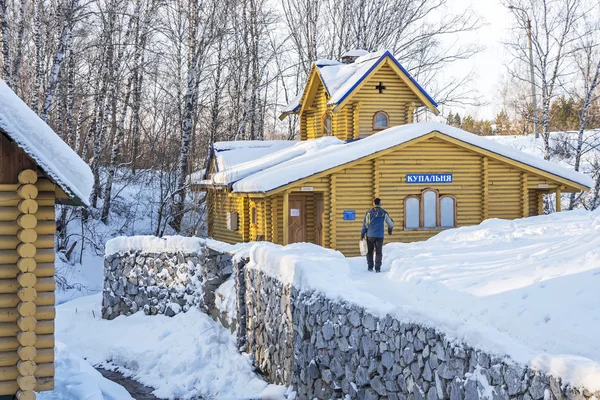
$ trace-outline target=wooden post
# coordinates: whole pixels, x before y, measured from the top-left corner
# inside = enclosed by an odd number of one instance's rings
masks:
[[[283,246],[288,245],[289,239],[289,203],[289,192],[285,190],[283,197]]]
[[[360,103],[354,103],[353,108],[353,138],[357,140],[360,136]]]
[[[35,362],[37,351],[35,346],[37,338],[35,331],[37,324],[36,316],[37,308],[35,302],[37,292],[34,288],[37,283],[35,272],[36,266],[35,258],[37,250],[35,244],[37,237],[33,224],[33,220],[29,220],[38,210],[38,205],[36,199],[38,191],[34,185],[37,181],[37,173],[32,170],[26,170],[19,173],[18,180],[21,185],[17,192],[21,200],[17,209],[22,213],[17,220],[20,229],[17,235],[21,243],[17,246],[17,252],[20,258],[17,262],[17,266],[20,271],[16,279],[19,284],[18,296],[20,301],[17,307],[18,316],[17,323],[19,330],[17,337],[19,344],[17,352],[20,359],[17,363],[18,376],[17,383],[19,389],[16,395],[16,399],[35,399],[35,389],[37,382],[34,375],[37,367]]]
[[[521,193],[522,211],[522,215],[520,215],[524,218],[529,216],[529,205],[528,184],[528,180],[527,173],[522,171],[521,176]]]
[[[330,221],[330,248],[336,249],[337,245],[336,233],[336,224],[337,226],[336,219],[337,215],[336,200],[336,174],[332,174],[330,177],[330,208],[331,212]]]
[[[380,197],[380,190],[379,192],[380,184],[380,178],[379,169],[380,159],[376,158],[372,160],[372,190],[373,198],[377,198]]]
[[[543,215],[544,199],[544,193],[538,191],[537,194],[537,215]]]
[[[278,223],[279,225],[278,210],[277,197],[271,197],[271,230],[272,242],[274,243],[278,243]]]
[[[561,186],[558,186],[556,189],[556,212],[560,212],[561,210]]]
[[[489,191],[488,168],[488,158],[484,156],[482,159],[481,173],[482,177],[482,221],[488,219],[489,217],[488,201],[489,195]]]

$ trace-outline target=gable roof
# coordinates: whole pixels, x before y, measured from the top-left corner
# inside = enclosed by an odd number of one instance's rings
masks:
[[[88,165],[43,121],[8,87],[4,81],[0,79],[0,130],[16,143],[44,172],[52,180],[77,203],[89,205],[88,201],[93,187],[93,174]]]
[[[523,166],[534,168],[542,174],[549,174],[556,180],[562,181],[574,187],[591,189],[593,182],[590,177],[570,169],[528,154],[451,126],[435,122],[425,122],[394,127],[362,139],[346,143],[329,137],[302,142],[307,145],[314,142],[313,151],[289,152],[285,158],[283,152],[274,153],[265,159],[261,158],[254,160],[251,166],[243,164],[230,173],[223,171],[218,177],[214,176],[212,183],[216,177],[220,185],[232,185],[233,192],[244,193],[264,193],[279,189],[298,181],[391,148],[416,140],[432,133],[439,132],[441,138],[445,137],[455,143],[473,147],[497,157],[511,160]],[[201,182],[206,185],[212,182]],[[292,151],[293,147],[284,151]]]
[[[354,63],[347,64],[331,60],[319,60],[314,65],[324,86],[330,98],[327,104],[329,106],[334,106],[340,104],[386,59],[391,61],[401,72],[409,82],[413,84],[418,95],[422,95],[433,107],[437,111],[437,103],[419,84],[392,54],[389,50],[383,50],[378,52],[368,54],[357,58]],[[300,109],[303,96],[307,90],[310,79],[305,88],[286,106],[282,110],[281,118]]]

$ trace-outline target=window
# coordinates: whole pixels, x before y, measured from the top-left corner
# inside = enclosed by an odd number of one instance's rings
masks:
[[[439,195],[438,191],[433,189],[424,189],[420,195],[409,195],[404,199],[405,217],[405,229],[438,229],[451,228],[456,226],[456,200],[454,196],[448,195]]]
[[[376,130],[383,130],[388,128],[389,126],[389,119],[388,114],[383,111],[379,111],[374,114],[373,121],[373,129]]]
[[[454,197],[450,196],[442,196],[440,199],[440,227],[455,227],[455,210],[456,210]]]
[[[418,229],[420,226],[420,200],[418,196],[408,196],[405,200],[405,225],[407,229]]]
[[[331,113],[327,112],[323,117],[323,135],[326,136],[331,136],[332,134],[332,117]]]
[[[238,229],[238,213],[236,212],[227,212],[227,229],[231,231],[237,231]]]

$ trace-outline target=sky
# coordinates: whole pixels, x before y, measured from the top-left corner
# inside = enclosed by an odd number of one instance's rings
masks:
[[[459,63],[451,67],[449,74],[461,75],[465,71],[473,70],[475,74],[473,81],[473,85],[479,93],[479,100],[485,104],[483,106],[451,109],[451,111],[458,111],[461,115],[467,113],[479,118],[493,119],[500,110],[502,105],[499,97],[503,79],[506,78],[506,65],[510,60],[510,55],[502,43],[509,36],[511,28],[515,22],[513,14],[505,7],[501,5],[500,0],[450,0],[451,5],[462,8],[471,7],[482,18],[483,26],[477,31],[475,42],[485,47],[483,51],[470,59]],[[445,115],[448,110],[444,110]]]

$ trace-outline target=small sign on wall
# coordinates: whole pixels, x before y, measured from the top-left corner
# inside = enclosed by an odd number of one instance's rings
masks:
[[[300,209],[290,209],[290,216],[295,217],[301,216],[300,215]]]
[[[453,179],[453,176],[450,172],[445,174],[406,174],[406,184],[422,184],[426,183],[433,184],[443,184],[452,183]]]
[[[314,191],[314,188],[312,187],[308,187],[308,186],[306,187],[301,187],[301,191],[304,192],[310,192]]]
[[[344,210],[343,213],[343,220],[356,220],[356,214],[355,210]]]

